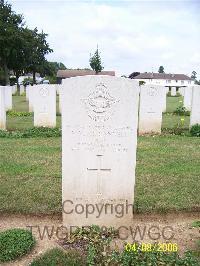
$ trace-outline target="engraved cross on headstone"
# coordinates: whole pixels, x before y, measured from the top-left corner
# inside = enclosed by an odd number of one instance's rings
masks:
[[[47,110],[47,105],[45,104],[40,111],[40,114],[47,114],[48,113]]]
[[[102,156],[104,155],[96,155],[98,159],[98,168],[87,168],[88,171],[96,171],[97,173],[97,194],[98,196],[102,195],[102,171],[111,171],[111,169],[105,168],[102,167]]]

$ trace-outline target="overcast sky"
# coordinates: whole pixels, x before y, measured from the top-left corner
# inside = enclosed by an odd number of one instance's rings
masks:
[[[37,27],[45,32],[49,34],[48,41],[54,52],[47,56],[48,60],[53,61],[63,62],[67,68],[82,68],[89,67],[89,61],[90,53],[95,51],[97,44],[98,44],[105,70],[115,70],[117,75],[127,75],[135,71],[144,72],[152,71],[157,72],[160,65],[163,65],[166,73],[179,73],[190,74],[194,69],[200,75],[200,1],[113,1],[92,1],[42,0],[38,1],[34,0],[8,0],[13,6],[14,10],[18,13],[22,13],[28,26],[31,28]]]

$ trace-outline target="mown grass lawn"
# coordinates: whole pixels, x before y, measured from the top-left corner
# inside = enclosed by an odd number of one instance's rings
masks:
[[[200,154],[200,143],[199,138],[182,136],[147,136],[138,138],[138,143],[136,177],[135,198],[135,203],[136,209],[140,212],[182,210],[190,210],[199,209],[200,205],[200,184],[199,180],[200,176],[200,166],[199,162]],[[55,138],[28,138],[18,139],[0,138],[0,153],[1,157],[0,164],[0,212],[35,213],[33,214],[52,213],[57,213],[61,212],[61,138]]]

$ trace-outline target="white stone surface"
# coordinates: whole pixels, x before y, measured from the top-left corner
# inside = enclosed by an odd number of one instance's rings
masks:
[[[25,89],[26,97],[26,101],[29,101],[29,86],[26,86]]]
[[[1,130],[5,130],[6,128],[6,113],[5,98],[5,86],[0,86],[0,128]]]
[[[116,212],[112,214],[108,207],[107,214],[104,206],[115,206],[119,203],[124,207],[127,200],[128,204],[133,204],[134,198],[135,171],[136,161],[137,132],[138,114],[139,90],[138,82],[129,79],[99,75],[97,76],[88,76],[71,78],[63,80],[63,93],[62,120],[62,169],[63,213],[63,224],[69,226],[84,226],[94,224],[117,227],[120,225],[126,225],[133,217],[131,209],[120,218],[116,218]],[[90,210],[94,206],[94,213],[87,217],[85,209],[82,214],[78,214],[75,210],[77,204],[83,205],[90,204]],[[98,216],[98,212],[96,206],[102,207],[104,211]],[[72,214],[67,214],[71,209],[75,209]]]
[[[139,133],[140,135],[150,133],[161,133],[162,118],[163,104],[163,94],[164,87],[153,85],[143,85],[141,86],[140,95],[140,100],[139,121]]]
[[[20,85],[20,95],[23,95],[25,92],[25,87],[22,85]]]
[[[184,100],[184,107],[189,111],[191,111],[192,97],[192,86],[188,87],[185,87]]]
[[[163,105],[162,112],[166,112],[167,104],[167,97],[168,87],[166,90],[166,87],[163,87],[162,90],[163,94],[162,98],[163,102]]]
[[[184,95],[185,88],[184,87],[180,87],[179,90],[179,92],[183,97]]]
[[[5,86],[5,103],[6,111],[9,110],[13,109],[12,108],[12,87],[10,86]]]
[[[44,84],[42,85],[33,86],[32,88],[34,100],[34,126],[41,127],[39,126],[50,127],[56,127],[56,90],[54,85]]]
[[[197,124],[199,124],[200,126],[200,87],[199,85],[195,85],[194,87],[193,85],[192,92],[192,104],[191,111],[190,122],[190,126]]]
[[[29,112],[33,112],[34,110],[34,88],[37,86],[27,86],[28,90],[28,94],[29,106]]]
[[[176,96],[176,87],[171,87],[171,96]]]
[[[62,97],[63,90],[63,86],[61,85],[60,84],[58,89],[59,101],[59,113],[62,114],[62,101],[63,95]]]
[[[17,91],[17,85],[13,85],[12,88],[12,94],[15,94]]]

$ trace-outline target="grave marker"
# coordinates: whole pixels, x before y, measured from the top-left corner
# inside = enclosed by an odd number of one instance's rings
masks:
[[[5,98],[5,86],[0,86],[0,128],[1,130],[5,130],[6,128],[6,113]]]
[[[56,127],[56,94],[55,85],[44,84],[43,85],[39,85],[35,86],[32,87],[33,92],[34,104],[34,108],[33,106],[34,112],[34,126],[39,127],[43,126],[46,127]]]
[[[142,85],[140,91],[140,100],[139,121],[139,133],[140,135],[148,133],[161,133],[162,118],[163,104],[163,95],[164,95],[163,91],[165,91],[165,88],[157,85]]]
[[[114,226],[125,225],[133,218],[132,209],[120,218],[116,218],[115,214],[102,212],[98,218],[98,212],[95,206],[116,205],[122,204],[124,206],[127,202],[132,205],[134,200],[135,169],[136,161],[137,130],[138,116],[139,89],[138,82],[129,79],[97,75],[99,76],[88,76],[71,78],[63,80],[62,102],[64,102],[62,109],[62,171],[63,211],[63,224],[69,226],[85,226],[95,224],[103,226]],[[80,207],[89,205],[95,208],[94,213],[87,217],[85,212],[79,214],[74,210],[72,214],[67,213],[70,208],[74,208],[78,203]]]
[[[199,124],[200,126],[200,86],[198,85],[194,86],[193,85],[192,94],[192,105],[191,110],[190,123],[190,127],[196,124]]]
[[[185,87],[184,98],[184,107],[189,111],[191,111],[192,95],[192,88],[190,85],[189,87]]]

